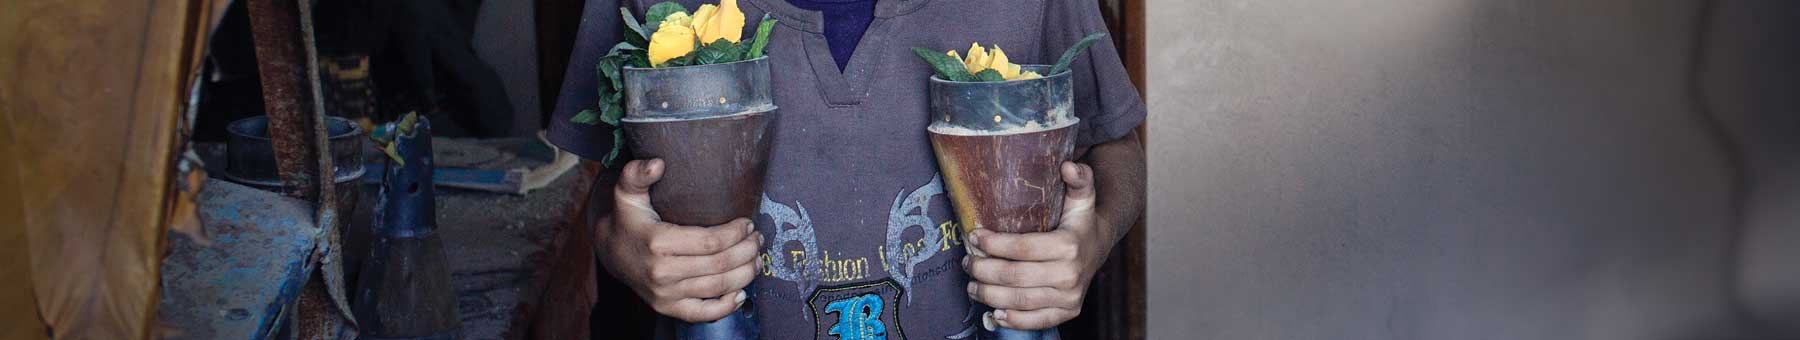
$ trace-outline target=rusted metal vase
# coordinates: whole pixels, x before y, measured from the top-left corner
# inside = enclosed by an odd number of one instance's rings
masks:
[[[764,58],[721,64],[666,68],[624,68],[623,75],[626,114],[621,121],[635,159],[661,158],[664,162],[664,175],[650,190],[652,204],[663,221],[686,226],[713,226],[757,214],[772,136],[770,126],[776,112],[770,96],[768,59]],[[757,334],[751,308],[741,308],[725,318],[714,322],[694,324],[677,323],[677,339],[755,339]]]
[[[371,243],[362,264],[352,309],[359,323],[362,339],[452,340],[460,338],[461,324],[444,242],[436,229],[430,120],[420,117],[410,134],[399,133],[391,146],[404,161],[401,165],[391,161],[385,169]]]
[[[1060,223],[1064,186],[1060,171],[1061,164],[1071,158],[1078,119],[1072,113],[1072,86],[1070,73],[1065,72],[1036,79],[995,82],[955,82],[932,77],[930,81],[931,111],[933,122],[927,129],[958,220],[966,233],[979,228],[1008,233],[1048,232]],[[1057,330],[1023,331],[994,327],[988,324],[982,337],[989,339],[1058,339]],[[1025,70],[1046,73],[1048,66],[1028,65]]]

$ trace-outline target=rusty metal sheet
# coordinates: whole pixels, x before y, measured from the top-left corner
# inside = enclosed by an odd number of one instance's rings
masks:
[[[211,240],[211,246],[202,246],[184,238],[170,238],[170,255],[163,262],[162,280],[165,288],[159,303],[158,322],[165,328],[164,339],[262,339],[277,323],[284,309],[294,301],[306,283],[312,268],[308,265],[319,229],[312,225],[313,207],[308,202],[224,181],[209,180],[199,199],[200,217]]]

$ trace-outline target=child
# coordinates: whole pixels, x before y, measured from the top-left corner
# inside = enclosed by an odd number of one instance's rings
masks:
[[[960,236],[926,132],[928,117],[927,78],[934,72],[910,50],[915,46],[940,51],[999,45],[1017,64],[1050,64],[1085,35],[1106,30],[1095,1],[1081,0],[736,0],[751,22],[765,14],[779,20],[769,44],[774,102],[779,108],[760,214],[715,227],[660,224],[648,201],[648,188],[662,176],[660,160],[634,160],[619,168],[618,184],[610,188],[616,202],[595,227],[601,265],[663,315],[692,322],[717,320],[742,305],[745,286],[754,288],[752,304],[763,336],[770,339],[901,338],[970,338],[986,317],[1003,327],[1026,330],[1051,328],[1078,315],[1088,280],[1143,210],[1144,159],[1133,130],[1147,113],[1113,46],[1104,40],[1077,59],[1072,68],[1079,125],[1076,160],[1061,169],[1068,187],[1062,224],[1053,232],[1017,236],[978,231],[965,239]],[[609,126],[568,123],[569,117],[596,104],[594,62],[621,39],[620,6],[639,12],[660,0],[590,0],[549,135],[551,142],[588,159],[597,159],[612,148]],[[988,316],[975,312],[976,301],[997,309]],[[964,241],[987,255],[965,257]],[[691,10],[706,1],[678,1]]]

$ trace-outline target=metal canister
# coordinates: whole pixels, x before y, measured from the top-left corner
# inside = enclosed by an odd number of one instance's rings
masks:
[[[390,161],[383,178],[368,256],[363,261],[352,305],[363,339],[384,339],[447,340],[459,338],[461,325],[443,241],[436,229],[430,121],[420,116],[414,126],[394,136],[394,142],[388,145],[403,161]]]
[[[996,232],[1015,233],[1048,232],[1060,223],[1064,186],[1060,171],[1061,163],[1070,160],[1079,120],[1073,115],[1071,74],[1065,72],[1034,79],[993,82],[955,82],[932,77],[929,87],[933,122],[927,129],[957,218],[965,233],[981,228]],[[1025,331],[1000,328],[984,321],[984,339],[1058,339],[1057,330]],[[1027,71],[1046,72],[1049,66],[1025,65]]]
[[[624,68],[623,73],[625,114],[622,124],[635,159],[661,158],[664,162],[664,175],[650,190],[652,204],[663,221],[680,225],[709,226],[724,224],[736,218],[754,216],[758,210],[772,137],[769,126],[777,109],[770,94],[768,58],[762,58],[731,63],[667,68]],[[752,308],[741,308],[721,320],[697,324],[679,323],[675,326],[677,339],[753,339],[758,336]]]

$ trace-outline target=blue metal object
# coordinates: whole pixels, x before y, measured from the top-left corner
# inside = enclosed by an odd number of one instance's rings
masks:
[[[746,304],[724,318],[713,322],[699,323],[675,322],[676,340],[715,340],[760,339],[759,330],[754,314],[752,306]],[[746,296],[746,302],[754,301],[753,296]],[[754,290],[746,289],[744,294],[750,294]]]
[[[158,306],[158,323],[173,328],[163,339],[264,339],[279,323],[284,309],[296,299],[312,268],[309,261],[319,229],[312,225],[314,211],[310,203],[271,192],[219,180],[208,180],[202,193],[196,198],[200,218],[212,244],[204,246],[184,237],[169,238],[170,254],[164,260],[161,274],[163,287]]]
[[[431,134],[428,120],[419,117],[415,122],[409,114],[388,146],[405,161],[391,163],[385,169],[369,256],[363,260],[352,308],[358,321],[363,339],[455,339],[460,337],[461,324],[442,238],[436,231]]]

